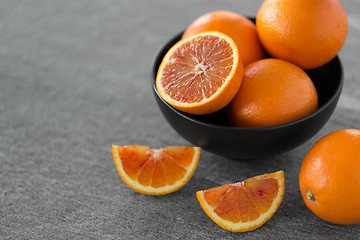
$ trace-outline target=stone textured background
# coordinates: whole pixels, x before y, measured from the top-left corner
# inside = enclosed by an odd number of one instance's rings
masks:
[[[338,106],[330,120],[320,132],[305,144],[287,153],[272,158],[249,161],[237,161],[228,159],[203,151],[196,172],[188,184],[176,193],[160,197],[146,196],[133,191],[122,182],[116,170],[111,153],[111,144],[125,145],[138,144],[156,148],[168,145],[190,145],[187,141],[181,138],[164,119],[156,105],[150,85],[151,64],[154,54],[165,41],[183,29],[199,15],[214,10],[230,10],[249,16],[255,16],[262,1],[229,0],[219,1],[103,0],[99,1],[89,0],[55,1],[49,0],[0,0],[0,239],[281,239],[351,239],[360,238],[360,225],[344,226],[331,224],[321,220],[306,208],[298,188],[298,176],[302,160],[306,153],[317,140],[329,132],[345,128],[360,128],[360,70],[359,65],[360,41],[360,0],[342,1],[349,18],[349,32],[347,41],[340,54],[345,73],[345,85]],[[283,169],[286,175],[286,188],[283,203],[273,217],[259,229],[246,233],[231,233],[219,227],[208,218],[200,207],[195,196],[195,191],[243,180],[251,176]]]

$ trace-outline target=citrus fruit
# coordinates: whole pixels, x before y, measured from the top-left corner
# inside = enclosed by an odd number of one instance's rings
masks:
[[[245,66],[250,63],[261,59],[265,57],[265,52],[259,40],[256,29],[255,24],[247,18],[239,14],[229,11],[214,11],[203,15],[198,18],[189,25],[185,31],[182,37],[183,39],[197,33],[205,31],[218,31],[224,33],[232,38],[236,44],[239,50],[239,53],[242,59]]]
[[[250,178],[242,182],[226,185],[197,192],[196,195],[203,209],[212,220],[221,227],[231,231],[240,232],[251,231],[261,226],[270,219],[277,210],[281,203],[283,198],[285,185],[284,175],[283,171],[278,171],[278,172],[266,174]]]
[[[323,137],[312,147],[303,160],[299,177],[299,183],[302,196],[307,207],[321,219],[337,224],[353,224],[360,223],[360,130],[355,129],[346,129],[333,132]]]
[[[184,112],[195,114],[205,114],[214,112],[226,106],[235,95],[241,84],[243,73],[243,66],[242,61],[239,56],[237,47],[231,38],[224,34],[219,32],[202,32],[180,41],[173,46],[166,54],[158,70],[156,81],[156,87],[161,97],[172,106]]]
[[[310,78],[302,69],[295,65],[286,61],[278,59],[264,59],[253,63],[245,67],[243,80],[240,89],[232,101],[227,108],[227,112],[230,123],[234,126],[239,127],[250,127],[248,128],[273,126],[290,122],[305,116],[315,111],[318,105],[318,99],[316,90],[313,83]]]
[[[319,67],[325,64],[334,58],[341,49],[345,42],[348,30],[348,24],[346,12],[339,0],[266,0],[259,9],[256,21],[256,26],[259,36],[261,42],[269,54],[274,57],[283,59],[294,63],[304,69],[311,69]]]
[[[176,146],[171,146],[160,149],[151,149],[146,146],[135,145],[127,146],[119,146],[113,145],[112,147],[113,157],[118,171],[122,179],[128,186],[137,191],[144,194],[155,195],[164,195],[175,191],[181,188],[189,181],[197,166],[201,149],[198,147]]]

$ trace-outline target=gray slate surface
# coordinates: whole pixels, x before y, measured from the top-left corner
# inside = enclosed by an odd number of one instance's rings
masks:
[[[302,160],[306,153],[317,140],[329,132],[345,128],[360,128],[360,71],[359,64],[360,42],[360,0],[343,1],[349,20],[349,34],[346,44],[340,54],[345,70],[345,85],[338,106],[330,120],[320,132],[305,144],[287,153],[272,158],[249,161],[237,161],[228,159],[203,151],[197,170],[188,184],[176,193],[160,197],[142,195],[130,189],[122,182],[115,168],[111,153],[111,144],[128,145],[135,144],[146,145],[156,148],[168,145],[190,145],[173,130],[160,113],[151,91],[149,80],[152,58],[156,51],[165,41],[184,28],[198,16],[209,11],[222,9],[235,11],[244,15],[255,16],[262,1],[218,1],[104,0],[98,1],[90,0],[55,1],[47,0],[1,0],[0,5],[0,239],[290,239],[360,239],[360,225],[346,226],[334,225],[321,220],[308,210],[302,200],[298,185],[298,176]],[[286,187],[284,201],[274,216],[259,229],[246,233],[234,233],[221,229],[206,216],[195,198],[195,191],[242,180],[251,176],[283,169],[286,175]]]

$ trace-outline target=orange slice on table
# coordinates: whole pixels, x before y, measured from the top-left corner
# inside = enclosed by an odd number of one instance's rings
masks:
[[[182,187],[189,181],[197,166],[200,155],[201,148],[197,147],[177,146],[166,147],[161,149],[151,149],[146,146],[135,145],[129,146],[119,146],[113,145],[112,147],[113,157],[118,171],[122,179],[128,186],[137,191],[144,194],[155,195],[164,195],[176,191]]]
[[[240,87],[243,75],[243,64],[235,43],[230,37],[222,33],[214,31],[198,33],[197,34],[184,39],[175,44],[166,54],[158,70],[156,81],[157,90],[162,98],[172,106],[184,112],[195,114],[206,114],[214,112],[226,106],[233,98]]]
[[[250,178],[242,182],[226,185],[197,192],[196,195],[203,209],[212,220],[221,227],[228,230],[236,232],[242,232],[254,230],[262,225],[271,218],[274,213],[276,212],[282,201],[285,187],[284,174],[282,170],[274,173],[266,174]]]

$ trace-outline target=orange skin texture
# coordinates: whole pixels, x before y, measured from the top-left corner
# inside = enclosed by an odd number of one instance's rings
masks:
[[[256,30],[255,24],[245,17],[236,13],[228,11],[215,11],[203,15],[196,19],[185,31],[182,37],[182,39],[200,32],[207,31],[218,31],[224,33],[232,38],[238,47],[239,53],[242,59],[245,66],[254,61],[259,60],[265,57],[265,52],[259,40]]]
[[[257,15],[256,26],[260,40],[266,50],[271,56],[289,61],[299,66],[304,69],[311,69],[319,67],[325,64],[334,58],[344,45],[348,31],[348,22],[346,13],[342,5],[339,0],[266,0],[260,8]]]
[[[317,109],[318,103],[317,93],[313,83],[307,74],[297,66],[284,60],[274,59],[264,59],[253,63],[245,67],[243,80],[239,90],[234,98],[227,108],[228,119],[233,126],[253,128],[258,127],[267,127],[287,123],[296,120],[312,113]]]
[[[353,224],[360,223],[360,130],[354,129],[344,129],[329,134],[325,136],[316,143],[307,154],[303,161],[299,177],[300,190],[307,207],[319,217],[326,221],[338,224]],[[315,195],[315,201],[309,200],[306,196],[308,189]]]

